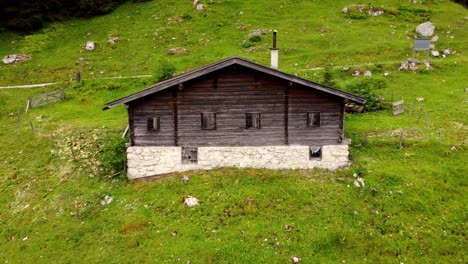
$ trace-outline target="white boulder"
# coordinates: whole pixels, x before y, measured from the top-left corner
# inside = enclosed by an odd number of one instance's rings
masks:
[[[184,200],[184,205],[190,208],[191,207],[197,206],[199,204],[199,200],[197,198],[193,197],[190,195],[188,195]]]
[[[11,54],[13,55],[7,55],[3,58],[3,62],[6,64],[11,64],[15,62],[16,62],[17,55],[15,54]]]
[[[91,51],[95,49],[95,43],[92,41],[87,41],[85,47],[85,49]]]
[[[425,37],[430,37],[434,35],[435,30],[435,26],[429,21],[424,23],[423,23],[417,26],[416,28],[416,32]]]

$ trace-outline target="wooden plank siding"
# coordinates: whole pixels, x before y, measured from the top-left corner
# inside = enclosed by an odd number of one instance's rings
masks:
[[[342,121],[343,99],[338,97],[298,85],[291,86],[289,81],[238,65],[234,65],[185,82],[182,86],[174,86],[170,88],[131,102],[129,106],[129,119],[132,141],[132,145],[143,146],[265,146],[292,144],[311,145],[336,144],[342,133]],[[204,112],[216,113],[216,129],[209,130],[201,128],[201,115]],[[254,128],[246,129],[246,113],[261,113],[261,129]],[[321,126],[317,128],[307,127],[307,112],[321,112]],[[160,131],[148,131],[147,126],[147,119],[157,115],[160,119]]]
[[[288,128],[289,138],[289,144],[294,145],[311,145],[338,144],[341,136],[343,136],[342,131],[343,118],[341,114],[344,108],[342,99],[317,91],[311,91],[305,87],[295,86],[289,90],[289,124]],[[307,112],[320,112],[320,127],[307,127]]]

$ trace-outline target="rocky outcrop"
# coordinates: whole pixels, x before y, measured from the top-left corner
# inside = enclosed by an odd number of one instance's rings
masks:
[[[1,60],[6,64],[10,64],[14,63],[29,60],[33,58],[29,55],[25,54],[10,54],[12,55],[7,55]]]

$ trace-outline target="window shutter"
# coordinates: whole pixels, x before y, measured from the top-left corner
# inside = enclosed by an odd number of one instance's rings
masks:
[[[216,129],[216,113],[211,112],[207,112],[205,113],[201,113],[201,125],[202,129],[208,130],[212,130]]]

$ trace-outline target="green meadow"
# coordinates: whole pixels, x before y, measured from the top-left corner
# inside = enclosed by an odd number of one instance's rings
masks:
[[[190,1],[159,0],[142,3],[126,3],[110,14],[86,20],[72,20],[54,23],[31,35],[20,35],[0,30],[0,55],[23,53],[31,55],[31,60],[8,65],[0,64],[0,86],[8,86],[55,82],[51,87],[0,89],[0,262],[7,263],[224,263],[290,263],[293,256],[300,258],[302,263],[468,263],[467,216],[468,79],[467,34],[468,10],[450,1],[424,0],[414,4],[410,0],[374,1],[362,6],[384,9],[384,14],[376,17],[356,11],[344,14],[342,9],[359,3],[351,1],[297,0],[285,1],[200,1],[205,8],[198,12]],[[173,66],[178,74],[236,55],[269,66],[272,30],[278,30],[279,70],[316,82],[332,82],[336,88],[348,91],[366,83],[366,76],[351,77],[353,70],[371,71],[374,82],[382,85],[372,88],[370,95],[378,98],[384,107],[380,110],[346,115],[345,135],[352,140],[350,151],[351,166],[334,172],[323,170],[271,170],[230,168],[182,173],[147,181],[128,181],[121,169],[110,165],[121,162],[117,150],[127,123],[127,114],[124,106],[102,112],[105,104],[154,84],[167,65]],[[451,55],[430,58],[432,70],[399,71],[399,64],[412,56],[411,48],[416,26],[427,21],[434,23],[439,41],[434,43],[437,50],[451,49]],[[54,90],[65,87],[65,100],[25,111],[28,96]],[[405,102],[405,113],[394,116],[388,105],[403,98]],[[192,208],[185,207],[182,201],[188,194],[200,199],[200,204]],[[96,49],[88,52],[84,47],[86,41],[96,41]],[[364,189],[353,186],[357,176],[365,179]],[[417,60],[425,60],[425,52],[417,52]],[[109,37],[119,37],[115,45],[107,42]],[[254,38],[250,35],[255,29],[264,33]],[[78,69],[81,73],[81,82],[74,81]],[[107,194],[113,201],[101,206]],[[181,179],[186,174],[191,180],[185,184]],[[175,55],[170,48],[179,48]]]

